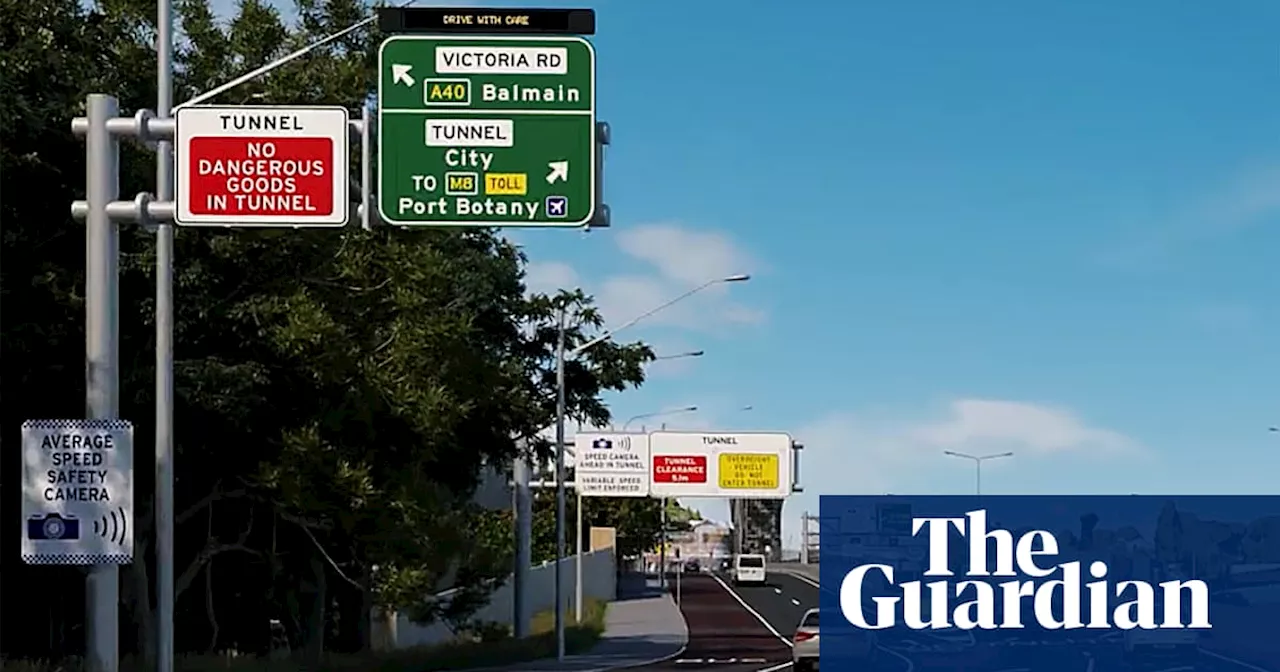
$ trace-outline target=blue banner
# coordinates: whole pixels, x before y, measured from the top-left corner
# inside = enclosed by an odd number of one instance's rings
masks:
[[[1116,670],[1280,672],[1280,496],[822,496],[820,506],[820,661],[827,670],[860,670],[1002,672],[1109,672]]]

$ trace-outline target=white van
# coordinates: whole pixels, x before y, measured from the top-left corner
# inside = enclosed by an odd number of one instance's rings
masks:
[[[733,571],[733,580],[735,585],[750,584],[766,584],[766,567],[765,556],[757,554],[743,554],[735,557]]]

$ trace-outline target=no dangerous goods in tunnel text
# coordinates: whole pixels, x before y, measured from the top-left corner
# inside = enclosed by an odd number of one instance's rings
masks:
[[[32,564],[106,564],[131,562],[133,549],[133,430],[130,422],[119,420],[30,420],[22,425],[24,475],[22,505],[22,552],[25,561]]]
[[[591,221],[597,206],[597,165],[595,119],[595,55],[590,43],[580,37],[470,37],[396,35],[385,40],[380,50],[379,115],[379,207],[382,219],[395,224],[450,226],[580,226]]]
[[[335,107],[180,107],[176,114],[177,205],[174,218],[179,225],[268,226],[343,226],[348,220],[349,131],[347,110]]]

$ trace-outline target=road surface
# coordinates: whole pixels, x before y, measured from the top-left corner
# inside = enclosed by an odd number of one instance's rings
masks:
[[[712,670],[716,672],[777,672],[791,669],[790,644],[780,633],[773,632],[767,622],[756,616],[717,576],[701,573],[684,576],[681,582],[680,605],[688,626],[689,638],[685,651],[675,658],[666,662],[633,669],[648,672],[689,672],[697,670]]]
[[[939,637],[924,633],[911,633],[907,636],[885,634],[877,669],[898,672],[918,672],[962,670],[970,672],[1131,672],[1132,668],[1123,661],[1120,640],[1117,636],[1080,636],[1073,633],[1028,633],[1023,634],[982,633],[977,642],[971,637]],[[744,602],[782,634],[789,635],[805,611],[818,606],[819,589],[815,580],[803,575],[775,572],[769,575],[769,586],[736,589]],[[1195,672],[1280,672],[1218,651],[1210,645],[1203,652]],[[1150,668],[1151,672],[1189,672],[1189,668],[1158,665]]]

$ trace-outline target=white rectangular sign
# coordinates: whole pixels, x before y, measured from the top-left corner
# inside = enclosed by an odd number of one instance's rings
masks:
[[[649,434],[651,495],[661,497],[785,498],[792,493],[792,438],[786,433],[655,432]]]
[[[579,493],[585,496],[629,497],[649,497],[649,437],[643,434],[599,433],[580,433],[575,438],[575,480]]]
[[[22,444],[24,471],[22,506],[22,556],[25,563],[43,565],[82,565],[127,564],[132,563],[134,548],[133,466],[133,426],[126,420],[63,419],[59,420],[29,420],[22,424]]]
[[[349,114],[342,107],[308,107],[198,106],[179,108],[175,115],[176,224],[187,226],[240,226],[339,227],[346,224],[349,213]]]

